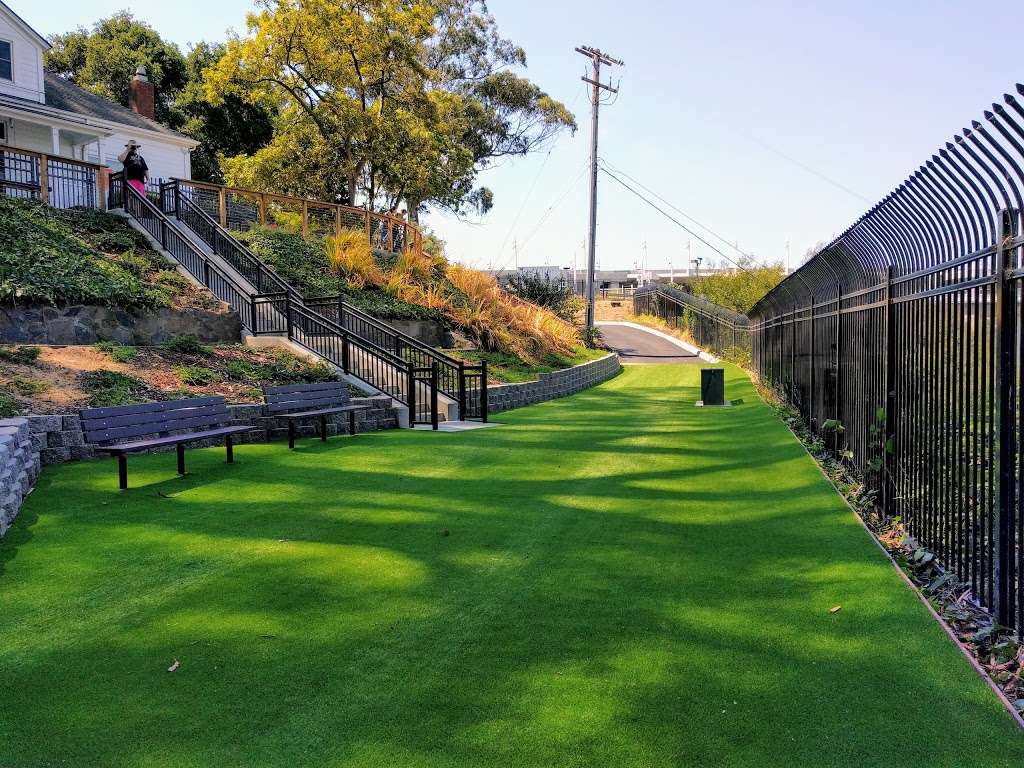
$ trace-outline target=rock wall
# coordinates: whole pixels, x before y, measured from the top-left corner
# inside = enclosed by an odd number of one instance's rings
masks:
[[[129,345],[148,346],[162,343],[175,336],[190,334],[205,342],[237,342],[241,337],[242,325],[237,313],[224,310],[177,309],[163,308],[135,313],[121,309],[83,305],[61,307],[36,307],[22,308],[0,307],[0,343],[72,345],[86,345],[107,340]]]
[[[622,370],[618,355],[610,353],[604,357],[563,370],[539,374],[539,380],[530,382],[488,386],[488,408],[490,412],[502,411],[563,397],[593,386],[617,375]]]

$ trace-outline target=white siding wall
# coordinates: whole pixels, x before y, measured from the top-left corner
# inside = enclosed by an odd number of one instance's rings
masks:
[[[44,103],[43,86],[42,49],[38,40],[25,34],[8,16],[4,11],[0,8],[0,39],[7,41],[12,43],[13,82],[0,78],[0,93]]]
[[[177,145],[139,135],[123,134],[118,133],[100,140],[102,155],[102,162],[116,171],[122,167],[117,158],[130,138],[134,139],[143,145],[140,151],[147,163],[151,179],[191,178],[190,159],[187,150]],[[87,147],[85,160],[92,162],[99,162],[94,145]]]

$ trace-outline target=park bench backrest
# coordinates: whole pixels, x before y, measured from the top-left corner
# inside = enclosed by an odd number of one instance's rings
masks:
[[[123,406],[87,409],[80,412],[83,430],[87,442],[98,445],[125,442],[148,436],[166,436],[177,433],[204,431],[217,428],[229,422],[231,418],[223,397],[219,396],[205,397]]]
[[[269,414],[283,414],[292,412],[322,410],[350,405],[350,397],[348,387],[344,381],[305,384],[265,387],[264,391]]]

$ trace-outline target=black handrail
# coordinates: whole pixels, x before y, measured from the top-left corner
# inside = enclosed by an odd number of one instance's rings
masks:
[[[387,350],[418,366],[427,366],[433,361],[439,364],[439,389],[454,400],[458,395],[464,367],[463,363],[398,330],[347,302],[343,295],[307,299],[253,252],[240,243],[217,221],[181,191],[181,181],[175,179],[167,183],[175,188],[176,216],[196,232],[215,252],[230,263],[237,271],[248,279],[247,272],[256,274],[256,282],[250,280],[260,293],[264,292],[263,279],[273,283],[277,292],[287,292],[311,309],[316,310],[320,307],[337,308],[338,324],[379,348]],[[201,222],[202,229],[196,227],[181,212],[187,211],[186,215]]]

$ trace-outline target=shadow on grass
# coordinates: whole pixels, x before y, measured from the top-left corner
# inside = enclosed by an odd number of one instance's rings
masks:
[[[8,568],[2,576],[3,733],[14,765],[42,765],[62,758],[81,765],[915,765],[1020,765],[1024,748],[999,707],[892,572],[781,425],[759,404],[714,413],[678,406],[677,374],[644,371],[568,399],[498,416],[508,427],[454,435],[411,432],[361,435],[354,441],[240,447],[230,468],[217,449],[191,452],[192,475],[177,480],[166,456],[140,457],[133,467],[134,489],[120,495],[107,462],[49,470],[11,538],[0,546]]]

